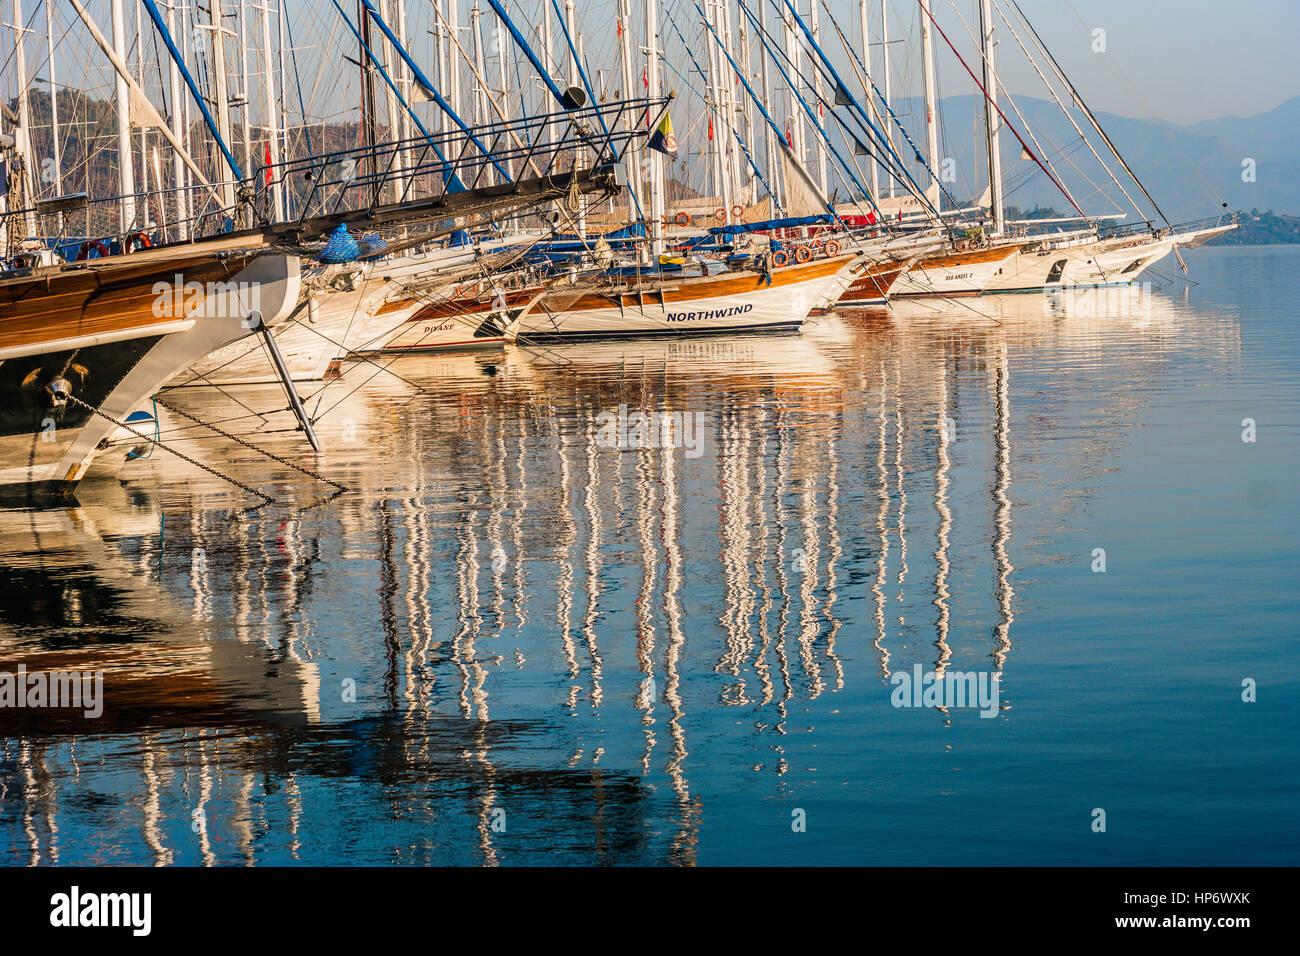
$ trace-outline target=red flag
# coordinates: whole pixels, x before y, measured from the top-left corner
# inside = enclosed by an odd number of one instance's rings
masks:
[[[711,142],[714,138],[714,128],[713,119],[711,114],[708,119],[708,138]]]
[[[787,146],[792,149],[793,147],[792,134],[790,124],[787,120],[786,133],[786,138]]]
[[[271,149],[269,141],[265,145],[264,181],[266,185],[270,185],[272,178],[272,174],[271,170],[272,160]]]
[[[617,29],[616,33],[617,37],[621,38],[623,30],[621,19],[616,19],[616,25]]]
[[[648,76],[648,68],[643,66],[643,84],[648,92],[649,87]]]

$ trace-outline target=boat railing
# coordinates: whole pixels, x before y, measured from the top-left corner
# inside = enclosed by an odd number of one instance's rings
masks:
[[[288,220],[301,222],[351,211],[415,202],[430,203],[453,193],[492,190],[505,197],[526,181],[549,180],[583,169],[620,163],[634,142],[648,133],[642,117],[656,114],[666,99],[629,99],[457,130],[387,142],[374,146],[337,150],[273,164],[246,181],[263,221],[269,222],[277,187],[285,192]]]
[[[66,260],[114,255],[153,245],[200,238],[370,209],[376,206],[435,200],[456,192],[480,192],[508,197],[526,182],[561,180],[578,170],[621,163],[632,146],[649,133],[647,119],[655,119],[667,100],[639,97],[362,147],[307,155],[265,165],[239,180],[214,178],[204,182],[155,188],[129,195],[57,197],[38,201],[30,208],[6,210],[4,218],[22,237],[26,248],[52,250]]]

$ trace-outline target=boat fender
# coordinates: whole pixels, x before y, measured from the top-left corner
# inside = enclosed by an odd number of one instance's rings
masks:
[[[800,246],[796,247],[795,254],[795,260],[799,263],[806,263],[812,259],[812,251],[806,246]]]
[[[841,246],[838,240],[832,239],[826,242],[823,250],[827,258],[833,258],[840,254]]]
[[[775,267],[783,267],[789,263],[789,255],[784,250],[778,250],[772,254],[772,262]]]
[[[676,223],[680,226],[688,226],[691,222],[691,218],[689,214],[683,211],[678,213],[676,216]]]
[[[744,214],[744,208],[741,204],[737,203],[732,206],[732,217],[738,220],[742,218]]]
[[[715,219],[720,222],[725,222],[727,215],[726,209],[722,207],[719,207],[715,210],[714,215]]]
[[[151,247],[152,243],[148,236],[142,232],[134,232],[128,236],[124,244],[124,251],[128,253],[132,253],[142,249],[147,249]]]

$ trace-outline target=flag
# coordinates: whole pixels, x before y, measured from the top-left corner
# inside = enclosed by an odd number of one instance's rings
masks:
[[[272,157],[270,143],[268,140],[265,146],[264,177],[264,184],[269,185],[272,180],[272,173],[271,169],[272,163]]]
[[[786,142],[788,147],[792,149],[793,147],[792,133],[789,121],[787,121],[786,130]]]
[[[714,125],[712,115],[708,116],[708,138],[711,142],[714,138]]]
[[[1029,150],[1028,148],[1022,145],[1021,158],[1023,160],[1033,160],[1034,158],[1033,154]]]
[[[616,20],[616,36],[621,39],[623,28],[621,18]]]
[[[666,111],[658,126],[647,142],[647,149],[653,149],[676,159],[678,148],[669,114]]]
[[[648,71],[648,67],[643,67],[643,85],[647,91],[649,90]]]

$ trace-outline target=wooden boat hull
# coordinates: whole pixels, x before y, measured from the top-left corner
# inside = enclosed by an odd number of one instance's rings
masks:
[[[951,296],[980,294],[1003,264],[1018,252],[1018,245],[998,246],[923,258],[898,277],[890,293],[891,297],[904,296]]]
[[[897,279],[909,267],[903,262],[891,262],[871,266],[853,281],[837,301],[839,306],[853,306],[884,303]]]
[[[247,318],[249,311],[258,311],[269,328],[286,317],[298,298],[299,264],[294,256],[235,257],[243,267],[231,273],[231,257],[172,258],[153,271],[120,273],[116,268],[102,270],[100,288],[111,288],[117,295],[98,294],[80,271],[45,277],[46,295],[29,290],[11,301],[14,311],[0,320],[4,332],[29,327],[33,315],[58,316],[61,338],[43,334],[24,336],[20,331],[0,339],[8,343],[0,368],[0,495],[63,495],[75,488],[119,428],[102,415],[123,421],[177,372],[209,352],[252,334]],[[210,282],[193,296],[156,289]],[[75,402],[59,400],[64,393],[104,413],[95,414]],[[78,300],[85,322],[74,322]],[[107,341],[88,341],[89,335],[108,335]],[[174,296],[160,303],[159,295]]]
[[[508,335],[520,341],[548,341],[621,337],[676,336],[754,331],[797,331],[812,310],[829,299],[846,280],[857,258],[854,254],[775,269],[769,279],[749,271],[644,283],[643,287],[599,293],[552,290],[516,321]]]
[[[309,270],[303,280],[310,287],[292,316],[275,330],[276,341],[293,381],[315,381],[331,376],[349,355],[381,352],[391,340],[426,312],[430,302],[444,296],[457,273],[474,264],[483,250],[483,246],[449,249],[374,263],[360,263]],[[170,387],[213,385],[228,386],[267,384],[280,381],[259,342],[241,342],[219,349],[176,377]],[[459,346],[471,335],[455,334],[458,327],[427,332],[419,341],[426,348]],[[505,340],[499,331],[495,343],[499,345]]]

